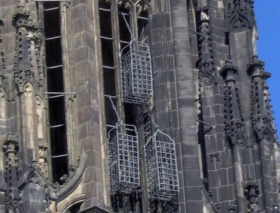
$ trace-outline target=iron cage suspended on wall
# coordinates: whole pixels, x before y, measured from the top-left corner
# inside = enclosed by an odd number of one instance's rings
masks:
[[[118,124],[108,132],[109,149],[108,150],[109,158],[110,178],[111,190],[116,192],[119,191],[128,194],[132,192],[137,189],[140,185],[139,155],[138,134],[135,126],[131,125],[122,124]]]
[[[148,140],[145,146],[145,155],[148,184],[148,187],[150,198],[163,201],[168,201],[172,199],[177,195],[179,190],[178,175],[176,153],[175,146],[175,142],[171,139],[169,135],[165,134],[158,129]]]
[[[135,41],[131,41],[127,46],[122,49],[121,54],[122,55],[121,60],[122,87],[123,102],[136,104],[140,105],[148,101],[153,95],[153,80],[152,73],[151,58],[149,46],[145,43]]]

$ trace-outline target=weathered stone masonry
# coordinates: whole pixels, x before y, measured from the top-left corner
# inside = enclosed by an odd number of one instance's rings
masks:
[[[214,213],[265,213],[279,212],[279,186],[280,176],[278,143],[272,116],[267,83],[270,73],[265,71],[264,62],[258,59],[255,42],[256,28],[253,0],[56,0],[0,0],[0,209],[0,213],[12,212],[105,213],[113,212],[126,213]]]

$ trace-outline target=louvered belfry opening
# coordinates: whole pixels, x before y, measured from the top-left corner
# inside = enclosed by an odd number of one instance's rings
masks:
[[[57,182],[61,184],[64,182],[60,179],[64,175],[68,175],[68,161],[67,146],[66,129],[65,106],[65,102],[64,95],[60,95],[64,92],[63,71],[62,57],[61,36],[60,9],[60,2],[44,2],[44,26],[45,36],[46,58],[47,90],[50,95],[48,95],[49,111],[49,126],[50,138],[51,150],[52,172],[52,180],[55,184]]]

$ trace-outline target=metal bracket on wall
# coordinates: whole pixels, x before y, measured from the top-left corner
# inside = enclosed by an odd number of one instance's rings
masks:
[[[113,192],[121,192],[125,194],[130,194],[136,191],[140,185],[140,179],[139,156],[139,143],[138,134],[136,126],[128,124],[124,124],[119,115],[116,107],[114,103],[113,98],[118,98],[115,96],[103,95],[111,101],[112,107],[116,114],[118,120],[115,126],[105,125],[108,127],[113,127],[107,132],[108,150],[109,161],[110,179],[110,187]]]
[[[109,98],[110,101],[113,109],[118,119],[118,123],[121,124],[123,124],[123,122],[120,117],[116,107],[112,99],[113,98],[118,98],[116,96],[106,95],[103,96]]]
[[[202,121],[197,119],[196,121],[200,123],[205,125],[206,126],[210,128],[203,133],[205,134],[214,128],[213,127],[213,126],[210,125]]]
[[[206,36],[194,30],[189,28],[190,31],[195,33],[205,38],[209,38],[211,36]]]
[[[77,92],[46,92],[42,93],[49,96],[48,97],[49,99],[61,97],[67,95],[74,95],[75,97],[76,93]],[[49,95],[54,95],[52,96]]]
[[[179,190],[179,183],[177,163],[176,149],[176,145],[174,140],[167,134],[166,134],[157,128],[156,132],[151,135],[148,139],[144,147],[144,153],[146,163],[146,167],[148,188],[149,194],[151,199],[155,199],[161,201],[170,201],[178,196]],[[155,127],[159,126],[154,123]]]

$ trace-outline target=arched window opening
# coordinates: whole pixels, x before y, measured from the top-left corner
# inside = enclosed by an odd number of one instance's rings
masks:
[[[79,213],[80,208],[83,202],[79,202],[79,203],[73,205],[65,212],[68,213]]]

